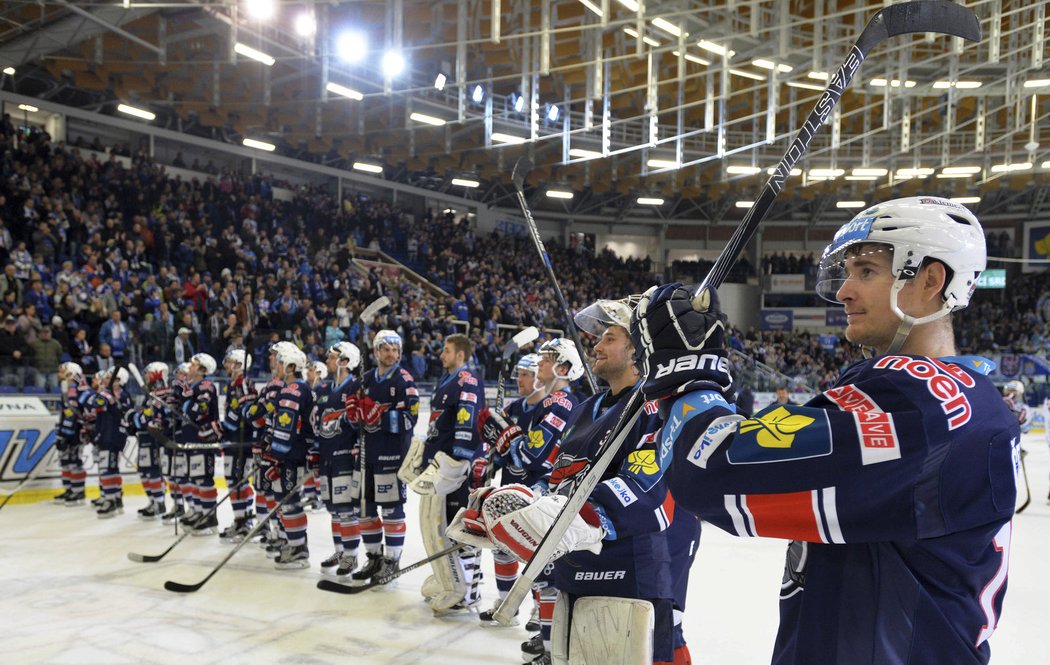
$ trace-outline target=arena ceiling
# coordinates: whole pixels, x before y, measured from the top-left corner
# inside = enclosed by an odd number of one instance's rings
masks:
[[[542,199],[545,206],[578,212],[638,209],[638,196],[665,198],[660,216],[718,219],[732,215],[737,202],[755,195],[801,122],[869,17],[885,3],[842,0],[466,0],[358,2],[44,2],[35,0],[0,3],[0,66],[5,90],[110,114],[122,103],[153,112],[155,125],[239,143],[246,137],[277,145],[277,151],[351,169],[355,163],[383,166],[383,177],[472,197],[488,204],[513,206],[510,171],[519,154],[528,154],[536,165],[529,182],[536,188],[572,191],[573,199]],[[979,0],[965,3],[979,15],[984,38],[978,45],[921,35],[894,39],[874,50],[793,178],[784,205],[810,209],[919,191],[1020,202],[1033,211],[1050,205],[1050,73],[1046,64],[1046,1]],[[406,67],[399,75],[385,75],[382,62],[400,56]],[[258,5],[273,5],[270,18],[257,16]],[[480,181],[476,189],[452,181]]]

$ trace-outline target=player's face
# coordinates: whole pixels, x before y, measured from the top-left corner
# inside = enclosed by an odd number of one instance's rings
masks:
[[[592,368],[595,375],[606,380],[619,376],[633,365],[633,349],[628,331],[619,326],[610,326],[603,333],[593,350]]]
[[[517,388],[519,395],[527,395],[533,392],[536,379],[536,374],[531,371],[518,370],[516,378]]]
[[[378,363],[384,372],[388,370],[399,362],[401,353],[401,348],[393,344],[381,344],[376,353]]]
[[[890,347],[900,321],[890,307],[890,292],[894,282],[892,271],[892,255],[886,251],[857,253],[846,258],[846,279],[837,292],[838,300],[844,304],[847,318],[846,338],[851,342],[871,347],[880,352]],[[906,313],[907,292],[911,289],[910,284],[902,289],[898,298],[899,304]]]
[[[536,379],[537,383],[544,385],[550,385],[555,378],[554,371],[554,355],[541,352],[537,367]]]
[[[326,357],[325,363],[327,368],[330,375],[334,376],[337,373],[339,357],[338,354],[333,353],[329,353]]]
[[[440,355],[440,359],[444,370],[450,372],[454,371],[465,363],[464,354],[456,350],[453,345],[446,343]]]
[[[781,404],[786,404],[788,401],[788,395],[787,390],[783,389],[776,389],[776,401]]]

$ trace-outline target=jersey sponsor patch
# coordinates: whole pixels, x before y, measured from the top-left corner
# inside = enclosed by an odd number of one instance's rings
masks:
[[[542,403],[542,408],[546,409],[553,405],[558,405],[569,411],[571,411],[574,405],[572,401],[566,397],[566,393],[558,391],[545,398]]]
[[[836,503],[836,487],[789,493],[724,495],[724,506],[732,521],[736,534],[740,536],[779,538],[812,542],[841,544],[845,542],[839,522]]]
[[[708,461],[721,444],[730,436],[737,431],[737,425],[744,420],[743,416],[734,414],[720,417],[712,421],[699,440],[695,443],[688,456],[688,461],[701,468],[707,468]]]
[[[462,402],[477,403],[477,395],[472,392],[461,392],[459,398],[461,403]]]
[[[458,440],[464,440],[469,441],[473,439],[473,434],[468,431],[458,431],[454,433],[454,438]]]
[[[555,429],[559,432],[563,431],[566,425],[565,421],[553,413],[549,413],[544,417],[543,421],[551,425]]]
[[[621,505],[625,507],[637,501],[637,496],[628,485],[618,478],[615,477],[603,482],[612,492]]]
[[[825,456],[831,454],[833,447],[832,433],[826,412],[816,408],[779,406],[774,409],[763,411],[754,418],[741,421],[738,426],[737,433],[727,453],[727,459],[732,464],[776,463]]]
[[[939,403],[942,411],[946,417],[949,432],[970,422],[972,414],[972,408],[966,395],[960,387],[972,388],[975,384],[974,379],[957,366],[946,364],[933,358],[913,358],[905,356],[885,356],[875,362],[874,368],[901,371],[918,380],[925,382],[927,390]]]

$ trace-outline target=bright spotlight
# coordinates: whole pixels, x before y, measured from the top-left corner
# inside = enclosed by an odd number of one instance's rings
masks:
[[[401,74],[405,67],[405,62],[403,57],[399,51],[390,50],[385,52],[382,59],[382,68],[385,75],[389,78],[393,78]]]
[[[248,14],[253,18],[262,20],[267,19],[273,16],[275,9],[275,2],[272,0],[246,0],[245,4],[245,8]]]
[[[301,37],[309,37],[315,34],[316,30],[316,21],[313,15],[308,12],[303,12],[296,16],[294,23],[295,33]]]
[[[551,104],[548,108],[546,116],[547,116],[548,121],[552,122],[552,123],[557,121],[560,115],[560,111],[558,105]]]
[[[518,95],[514,100],[513,105],[515,112],[520,113],[524,110],[524,98],[522,95]]]
[[[446,76],[442,73],[438,73],[435,79],[434,84],[435,89],[439,90],[439,91],[443,90],[447,80]]]
[[[363,33],[353,31],[349,31],[342,34],[338,37],[336,45],[336,52],[341,59],[348,63],[355,63],[359,62],[366,56],[367,48],[367,39]]]
[[[471,97],[474,102],[480,104],[484,99],[485,92],[483,87],[479,84],[473,88]]]

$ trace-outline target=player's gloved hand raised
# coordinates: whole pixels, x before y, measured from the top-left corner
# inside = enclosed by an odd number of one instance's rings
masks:
[[[674,283],[648,289],[632,314],[631,333],[636,361],[643,375],[642,391],[646,399],[651,400],[696,390],[716,390],[728,397],[732,383],[724,340],[727,320],[720,308],[717,293],[714,289],[706,288],[694,299],[692,295],[695,288]]]
[[[357,394],[353,393],[345,400],[345,416],[348,421],[353,424],[358,424],[360,421],[359,398]]]
[[[485,442],[496,450],[498,454],[505,455],[515,441],[523,436],[523,431],[518,425],[509,423],[501,414],[493,412],[485,422],[482,428],[482,436]]]

